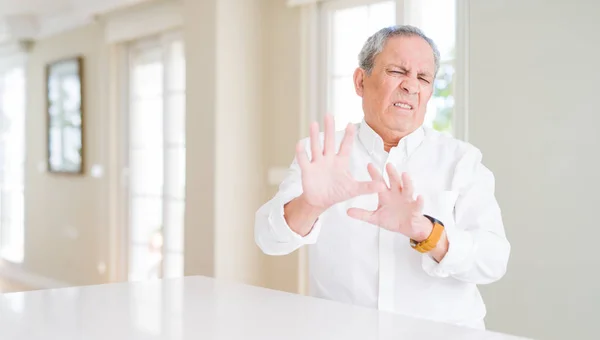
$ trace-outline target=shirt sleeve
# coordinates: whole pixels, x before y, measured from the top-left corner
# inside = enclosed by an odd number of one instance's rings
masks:
[[[449,247],[447,254],[439,263],[428,254],[424,254],[422,264],[424,270],[430,275],[436,277],[452,277],[462,281],[478,284],[486,284],[499,280],[506,272],[511,247],[506,237],[500,208],[495,197],[495,180],[492,172],[481,163],[482,157],[480,151],[474,148],[467,152],[457,164],[453,186],[460,188],[454,211],[454,220],[443,221],[448,239]]]
[[[284,205],[302,194],[301,170],[295,158],[288,170],[285,178],[279,187],[278,191],[275,196],[258,209],[255,216],[255,241],[259,248],[267,255],[286,255],[306,244],[314,244],[317,240],[321,227],[321,218],[318,219],[309,233],[303,237],[293,231],[286,222],[284,215]]]

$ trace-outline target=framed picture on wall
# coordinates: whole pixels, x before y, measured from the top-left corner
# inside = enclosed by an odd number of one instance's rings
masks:
[[[48,169],[50,173],[82,174],[84,170],[83,119],[84,115],[83,108],[83,58],[79,56],[60,60],[46,65],[47,109],[47,159]]]

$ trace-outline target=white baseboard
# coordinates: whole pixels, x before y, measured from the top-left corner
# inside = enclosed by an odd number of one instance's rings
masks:
[[[2,277],[33,289],[49,289],[69,287],[73,285],[27,271],[25,270],[19,265],[0,260],[0,277]]]

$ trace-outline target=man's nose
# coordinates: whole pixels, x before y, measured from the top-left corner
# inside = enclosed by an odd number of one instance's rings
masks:
[[[419,91],[419,84],[417,80],[408,77],[403,80],[401,84],[400,83],[401,88],[409,94],[417,94]]]

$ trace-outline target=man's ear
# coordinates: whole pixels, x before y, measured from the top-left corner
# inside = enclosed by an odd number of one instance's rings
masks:
[[[360,67],[355,70],[353,77],[354,84],[355,90],[358,96],[362,97],[364,92],[364,82],[366,74],[366,72]]]

